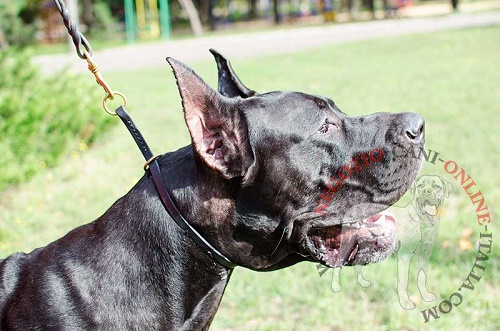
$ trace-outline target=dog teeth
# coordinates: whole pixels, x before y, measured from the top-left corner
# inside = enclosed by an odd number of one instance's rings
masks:
[[[356,245],[349,255],[348,259],[345,261],[347,262],[352,260],[355,256],[358,251],[359,247],[359,245]]]
[[[380,226],[370,229],[371,234],[376,235],[374,236],[379,236],[385,233],[384,228]]]

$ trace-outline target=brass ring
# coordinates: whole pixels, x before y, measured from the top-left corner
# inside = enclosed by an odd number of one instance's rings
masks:
[[[149,160],[147,160],[143,167],[144,171],[146,171],[149,167],[149,165],[162,155],[160,154],[152,156]]]
[[[117,115],[114,111],[110,111],[107,106],[106,103],[108,99],[112,99],[111,95],[107,93],[103,99],[103,100],[102,104],[105,111],[110,115],[116,116]],[[115,91],[112,93],[121,97],[123,101],[123,107],[126,107],[127,103],[127,100],[125,96],[121,92]]]

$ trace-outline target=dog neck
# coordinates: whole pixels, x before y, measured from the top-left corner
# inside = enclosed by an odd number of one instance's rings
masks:
[[[131,214],[126,216],[130,222],[122,222],[120,226],[127,223],[129,227],[127,240],[133,240],[136,254],[140,255],[141,275],[145,280],[146,286],[154,288],[153,294],[148,293],[148,307],[158,306],[163,316],[158,316],[163,329],[180,330],[207,330],[218,308],[231,273],[229,269],[219,264],[196,246],[188,236],[171,218],[161,203],[151,178],[146,174],[132,190],[118,202],[115,211],[124,210],[123,204],[133,204]],[[200,215],[204,210],[203,205],[204,201],[226,199],[223,192],[214,188],[221,185],[208,185],[213,179],[197,172],[192,153],[186,148],[162,157],[160,165],[164,181],[179,209],[184,216],[204,237],[217,244],[217,226],[207,227],[205,223],[214,221],[214,215]],[[218,219],[217,223],[224,221],[226,219]],[[122,242],[125,238],[115,238]]]
[[[225,289],[231,275],[231,271],[219,265],[186,238],[180,238],[178,242],[159,248],[155,255],[150,257],[147,263],[150,267],[150,276],[156,282],[158,306],[162,308],[163,312],[160,318],[165,323],[162,329],[175,330],[208,330],[211,323],[217,311]],[[164,241],[171,241],[170,237]]]
[[[191,146],[187,146],[165,156],[159,160],[163,178],[168,190],[172,193],[176,204],[182,214],[199,233],[211,244],[231,261],[237,265],[253,270],[268,271],[284,268],[304,260],[303,256],[292,253],[290,245],[283,243],[282,239],[287,235],[285,226],[281,223],[283,216],[283,207],[274,208],[275,201],[273,191],[269,189],[269,185],[252,185],[242,183],[243,178],[225,179],[212,169],[207,166],[194,154]],[[254,238],[266,238],[255,242]],[[238,238],[234,237],[237,232]]]

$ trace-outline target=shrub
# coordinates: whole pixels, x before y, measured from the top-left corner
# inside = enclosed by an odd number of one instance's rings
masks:
[[[117,28],[117,20],[113,16],[109,7],[108,4],[99,1],[93,4],[93,10],[95,17],[95,25],[92,26],[92,31],[91,31],[93,35],[100,34],[103,39],[109,38],[112,34]]]
[[[49,76],[41,75],[38,69],[31,64],[27,53],[0,52],[0,170],[0,191],[10,185],[26,181],[42,168],[55,166],[65,153],[75,149],[80,145],[85,146],[92,143],[98,134],[111,124],[110,116],[104,116],[99,106],[99,94],[102,90],[95,85],[91,85],[91,80],[65,73]]]
[[[32,13],[31,6],[26,6],[25,1],[14,1],[0,0],[0,31],[2,35],[0,38],[5,38],[2,42],[13,46],[24,47],[33,43],[36,30],[36,26],[33,20],[34,13]]]

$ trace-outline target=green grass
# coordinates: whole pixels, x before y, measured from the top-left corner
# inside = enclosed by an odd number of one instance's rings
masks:
[[[499,118],[498,111],[499,98],[498,55],[500,48],[500,27],[488,27],[381,39],[350,44],[330,46],[290,55],[271,56],[233,61],[234,68],[248,86],[262,92],[280,89],[296,90],[329,96],[348,114],[358,115],[380,111],[416,111],[425,116],[427,123],[427,147],[439,151],[444,158],[457,161],[476,181],[486,198],[494,220],[489,228],[494,234],[494,245],[498,242],[499,228],[496,223],[500,198],[500,179],[497,174]],[[331,270],[320,278],[314,263],[305,263],[277,272],[259,273],[237,268],[233,274],[212,329],[219,330],[492,330],[500,328],[498,279],[500,272],[498,248],[494,246],[482,278],[474,291],[464,291],[463,303],[436,321],[424,324],[419,310],[434,306],[420,301],[415,310],[405,311],[399,306],[396,291],[396,261],[393,256],[384,262],[363,268],[365,275],[373,284],[365,290],[356,284],[354,270],[346,267],[342,273],[343,290],[339,293],[330,292]],[[90,151],[71,155],[58,167],[38,175],[31,182],[0,195],[0,257],[19,250],[28,251],[56,239],[75,226],[93,220],[129,189],[142,174],[142,158],[125,129],[118,124],[101,138]],[[166,63],[162,68],[106,74],[109,83],[128,95],[132,114],[156,153],[172,150],[189,142],[173,77]],[[454,189],[442,216],[439,238],[432,255],[428,275],[429,288],[438,295],[438,302],[449,297],[461,284],[471,269],[476,253],[471,250],[461,250],[458,245],[462,229],[469,227],[474,231],[470,240],[476,244],[481,228],[477,224],[472,206],[454,179],[442,171],[439,165],[426,164],[421,173],[438,174],[453,183]],[[207,50],[207,63],[188,63],[214,87],[216,80],[216,70]],[[410,282],[410,295],[420,298],[414,282]]]

